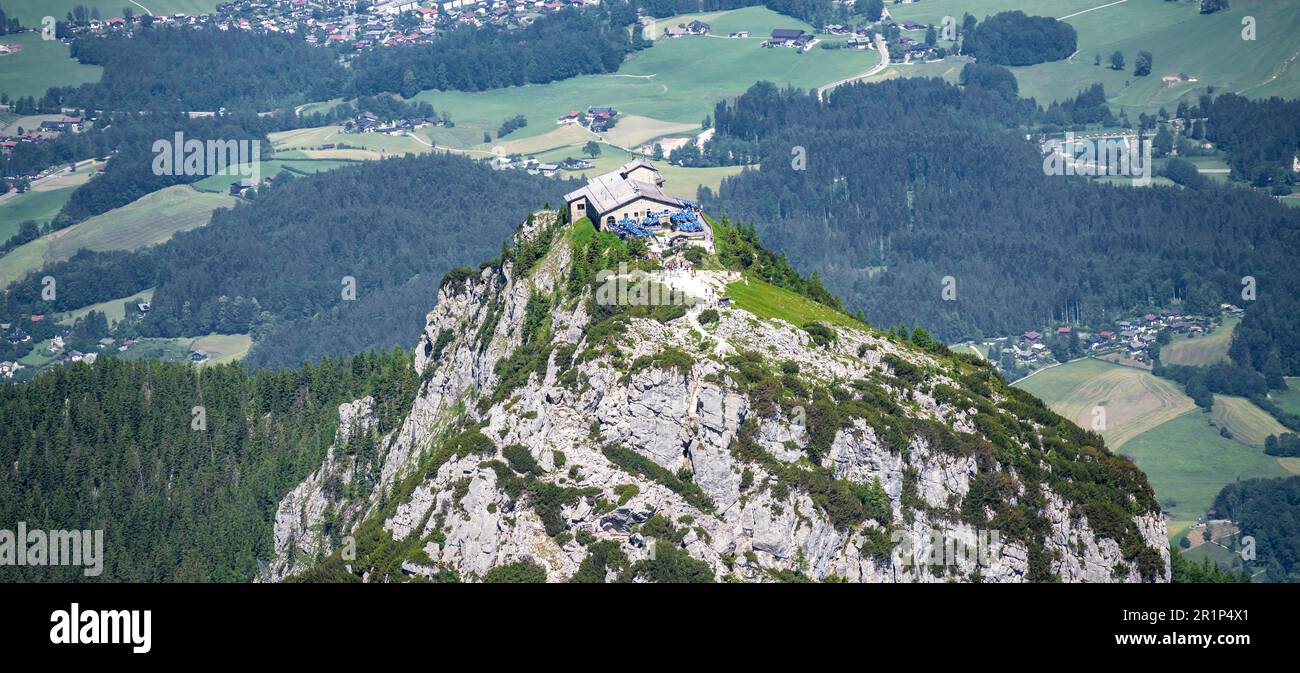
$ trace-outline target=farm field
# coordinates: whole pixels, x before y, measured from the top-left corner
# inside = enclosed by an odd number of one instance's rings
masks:
[[[38,368],[44,366],[53,361],[54,355],[48,350],[52,340],[46,339],[36,344],[32,351],[18,360],[19,363],[26,367]]]
[[[290,172],[302,175],[331,170],[352,164],[351,160],[268,159],[259,162],[260,179],[264,179],[286,170]],[[240,177],[244,177],[245,164],[238,167],[230,167],[226,173],[205,177],[192,185],[193,190],[202,193],[216,193],[229,197],[229,189],[231,182]]]
[[[202,349],[210,358],[203,364],[220,364],[237,360],[246,355],[252,344],[249,335],[238,334],[234,335],[210,334],[200,337],[158,338],[144,339],[124,352],[115,352],[113,356],[128,360],[153,359],[175,362],[188,361],[191,352]]]
[[[238,200],[225,194],[211,194],[198,192],[188,186],[174,186],[147,195],[131,203],[18,247],[0,259],[0,287],[4,287],[47,264],[68,259],[80,249],[104,250],[130,250],[163,242],[176,233],[206,225],[216,208],[233,206]]]
[[[145,338],[125,351],[115,352],[111,356],[127,360],[133,360],[154,359],[171,362],[185,361],[189,356],[189,345],[193,339],[181,338],[177,339],[163,338]]]
[[[905,5],[887,5],[895,18],[940,24],[944,16],[960,17],[967,11],[979,18],[1009,9],[1020,9],[1029,14],[1062,18],[1095,7],[1101,8],[1064,19],[1078,31],[1079,51],[1072,59],[1012,69],[1020,84],[1021,95],[1035,97],[1040,104],[1068,97],[1097,81],[1105,85],[1111,106],[1127,109],[1132,114],[1157,111],[1161,105],[1171,109],[1181,100],[1194,100],[1210,86],[1254,97],[1300,97],[1300,60],[1294,60],[1300,47],[1288,37],[1300,33],[1300,3],[1265,0],[1235,0],[1230,10],[1200,16],[1196,3],[1170,2],[1163,0],[1127,0],[1105,7],[1114,0],[990,0],[977,4],[966,0],[933,0]],[[1151,76],[1133,77],[1132,64],[1139,49],[1152,52],[1155,64]],[[1256,18],[1256,40],[1242,40],[1242,17]],[[1125,54],[1126,70],[1112,71],[1105,63],[1114,50]],[[1182,73],[1195,80],[1166,87],[1160,77]],[[1094,56],[1100,55],[1104,65],[1093,66]],[[899,72],[914,75],[904,67]]]
[[[42,97],[52,86],[75,86],[83,83],[98,81],[102,74],[102,66],[82,65],[70,57],[70,47],[57,40],[43,40],[39,31],[41,16],[37,16],[34,23],[24,22],[24,26],[36,26],[37,31],[18,34],[4,35],[0,40],[7,44],[19,44],[23,49],[18,53],[0,54],[0,93],[7,93],[11,99],[27,96]],[[17,6],[11,1],[3,4],[7,14],[12,16]]]
[[[25,27],[39,27],[42,16],[51,15],[62,21],[76,5],[82,5],[88,9],[98,9],[103,19],[122,17],[122,8],[131,8],[136,15],[141,15],[147,12],[157,16],[165,16],[178,13],[189,14],[207,13],[213,11],[222,0],[140,0],[138,5],[128,0],[9,0],[3,4],[8,15],[18,17]]]
[[[1285,391],[1271,391],[1270,395],[1274,402],[1288,412],[1296,414],[1300,414],[1300,379],[1294,378],[1288,378],[1287,381],[1289,388]]]
[[[1220,436],[1215,428],[1209,426],[1209,415],[1194,409],[1131,439],[1123,447],[1123,453],[1133,456],[1138,467],[1146,473],[1162,506],[1175,519],[1195,519],[1204,515],[1223,486],[1241,479],[1279,477],[1289,474],[1274,457],[1265,455],[1262,449]]]
[[[1200,544],[1188,550],[1182,552],[1182,556],[1189,561],[1198,564],[1202,564],[1207,557],[1212,565],[1216,566],[1222,571],[1240,574],[1244,565],[1240,556],[1226,547],[1232,545],[1239,533],[1234,532],[1224,534],[1212,533],[1214,541],[1209,543]]]
[[[802,29],[809,32],[813,30],[812,25],[793,17],[778,14],[762,8],[748,8],[743,10],[734,10],[683,14],[656,20],[655,37],[660,37],[665,29],[696,20],[703,21],[710,24],[712,35],[726,39],[730,33],[745,31],[751,33],[749,40],[763,41],[774,28]],[[774,13],[778,20],[773,22]],[[753,9],[759,11],[747,11]]]
[[[1189,520],[1168,519],[1166,522],[1167,528],[1167,535],[1170,543],[1176,543],[1183,535],[1187,534],[1189,530],[1195,523],[1195,521]]]
[[[1286,430],[1276,420],[1244,398],[1216,395],[1212,413],[1201,412],[1176,385],[1143,371],[1088,358],[1045,370],[1016,384],[1045,401],[1053,410],[1084,428],[1091,428],[1093,405],[1106,408],[1106,428],[1102,433],[1111,451],[1131,456],[1149,478],[1163,507],[1173,519],[1183,521],[1183,528],[1205,512],[1222,486],[1242,478],[1285,476],[1300,471],[1300,459],[1277,459],[1262,453],[1264,437]],[[1300,389],[1273,395],[1289,403],[1300,404]],[[1234,436],[1229,440],[1218,433],[1225,426]],[[1170,522],[1171,540],[1176,527]]]
[[[1243,397],[1219,395],[1215,394],[1211,419],[1221,427],[1226,427],[1232,434],[1234,439],[1255,447],[1263,447],[1267,436],[1289,432],[1275,418]]]
[[[0,203],[0,241],[6,240],[18,232],[23,222],[31,220],[42,226],[51,221],[70,197],[76,187],[65,187],[54,190],[40,191],[30,191],[16,195]]]
[[[133,304],[151,301],[155,288],[149,288],[129,297],[125,297],[95,304],[72,311],[58,314],[53,318],[61,324],[71,325],[77,320],[83,317],[92,311],[97,311],[105,314],[110,327],[124,318],[126,312],[125,305],[128,301]]]
[[[1208,335],[1199,337],[1179,336],[1174,337],[1171,343],[1162,347],[1160,357],[1165,364],[1196,366],[1207,366],[1227,359],[1228,350],[1231,344],[1232,332],[1240,321],[1239,317],[1226,317],[1221,325]]]
[[[1101,434],[1111,450],[1117,452],[1130,440],[1195,408],[1194,403],[1173,383],[1156,377],[1145,371],[1092,359],[1085,359],[1043,370],[1016,385],[1039,397],[1058,413],[1086,429],[1092,427],[1094,406],[1105,408],[1105,427]]]
[[[344,133],[341,125],[320,126],[273,133],[268,136],[275,151],[275,159],[341,159],[362,160],[383,158],[387,156],[431,151],[430,147],[413,138],[406,136],[392,136],[377,133],[365,134]],[[321,147],[328,144],[348,146],[327,149]]]
[[[136,201],[50,235],[50,246],[46,256],[49,261],[71,257],[77,251],[84,248],[94,250],[131,250],[164,242],[176,233],[205,225],[217,208],[233,206],[237,200],[227,195],[201,194],[187,186],[173,186],[147,195]]]
[[[250,335],[240,334],[229,335],[219,334],[211,334],[193,339],[189,347],[191,351],[201,350],[207,353],[210,357],[204,364],[222,364],[235,361],[243,358],[251,348],[252,342]]]
[[[726,296],[732,298],[736,306],[763,318],[772,318],[784,320],[798,326],[810,321],[822,321],[832,324],[862,329],[863,325],[849,316],[833,310],[793,292],[770,284],[747,274],[744,280],[728,284],[726,288]]]
[[[524,110],[530,124],[507,137],[510,141],[547,133],[556,129],[555,119],[565,113],[591,105],[613,105],[621,114],[696,128],[718,100],[741,93],[762,79],[808,89],[865,71],[877,62],[877,55],[870,51],[814,49],[803,55],[791,49],[762,49],[759,40],[741,40],[722,37],[690,36],[657,42],[655,47],[630,55],[616,74],[580,76],[559,82],[481,92],[424,91],[416,98],[431,103],[438,112],[449,111],[456,126],[451,129],[421,129],[437,144],[454,148],[491,150],[492,144],[481,143],[485,130],[495,135],[502,121]],[[807,27],[800,22],[758,6],[712,14],[715,34],[725,32],[730,26],[744,26],[760,36],[777,27]],[[684,16],[660,21],[664,27],[684,21]],[[665,133],[651,131],[641,142]]]

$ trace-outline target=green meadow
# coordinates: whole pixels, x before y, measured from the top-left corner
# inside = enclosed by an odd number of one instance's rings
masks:
[[[1106,427],[1102,434],[1112,452],[1131,456],[1148,477],[1164,509],[1175,520],[1194,520],[1203,515],[1223,486],[1240,479],[1289,475],[1284,462],[1262,453],[1264,437],[1284,430],[1277,421],[1244,398],[1216,395],[1214,409],[1209,414],[1196,407],[1177,385],[1144,371],[1086,358],[1043,371],[1016,384],[1043,400],[1054,411],[1084,428],[1090,427],[1095,406],[1106,408]],[[1300,389],[1273,396],[1282,404],[1300,405]],[[1227,428],[1232,438],[1221,436],[1221,428]],[[1221,331],[1229,335],[1232,325]]]
[[[22,245],[0,258],[0,287],[4,287],[48,264],[68,259],[79,250],[131,250],[163,242],[178,232],[206,225],[216,208],[233,206],[239,200],[226,194],[200,193],[188,186],[173,186],[147,195],[131,203]]]
[[[271,159],[259,161],[259,176],[261,180],[285,172],[302,175],[331,170],[356,163],[350,160]],[[224,173],[208,176],[193,184],[193,189],[199,192],[228,194],[232,182],[247,175],[245,165],[233,167]]]
[[[1289,413],[1300,414],[1300,379],[1291,378],[1287,380],[1289,388],[1285,391],[1273,391],[1269,393],[1275,403]]]
[[[565,113],[592,105],[613,105],[623,117],[637,116],[665,122],[698,125],[721,99],[739,95],[760,79],[809,89],[868,70],[877,62],[877,55],[871,51],[813,49],[804,55],[786,48],[766,49],[759,46],[761,40],[729,39],[725,37],[692,36],[658,41],[654,47],[630,55],[616,74],[580,76],[559,82],[479,92],[425,91],[416,97],[431,104],[440,112],[449,110],[456,128],[431,130],[426,134],[442,147],[490,149],[492,145],[481,142],[485,130],[495,135],[502,121],[522,112],[530,124],[510,135],[511,140],[556,131],[555,119]],[[724,33],[727,26],[744,26],[760,36],[774,28],[799,26],[800,22],[758,6],[719,13],[712,23],[716,34]],[[680,18],[662,20],[662,26],[676,25]]]
[[[1223,486],[1242,479],[1280,477],[1290,475],[1275,458],[1264,454],[1262,448],[1249,446],[1239,441],[1222,437],[1209,423],[1211,415],[1198,410],[1187,412],[1134,438],[1123,445],[1122,453],[1133,456],[1138,467],[1146,473],[1164,509],[1175,519],[1195,519],[1204,515]]]
[[[1175,108],[1180,100],[1194,101],[1212,85],[1217,92],[1235,91],[1252,97],[1300,97],[1300,62],[1295,60],[1300,48],[1294,36],[1300,33],[1300,3],[1271,0],[1233,0],[1230,10],[1208,15],[1199,14],[1197,3],[1144,0],[1072,0],[931,0],[905,5],[889,5],[893,17],[940,24],[945,16],[961,17],[966,11],[979,18],[1008,9],[1020,9],[1029,14],[1061,18],[1092,8],[1098,8],[1065,19],[1079,32],[1079,51],[1072,59],[1013,69],[1020,84],[1021,95],[1034,97],[1041,103],[1070,96],[1097,81],[1105,86],[1111,105],[1135,113]],[[1151,75],[1142,78],[1131,75],[1137,51],[1151,51],[1154,65]],[[1109,55],[1118,50],[1125,56],[1126,68],[1117,72],[1108,67]],[[1254,18],[1255,40],[1243,40],[1243,18]],[[1182,73],[1194,80],[1167,86],[1160,77]],[[1093,65],[1095,54],[1102,58],[1102,66]],[[906,67],[899,71],[912,74]]]
[[[819,321],[831,324],[858,329],[868,329],[865,325],[847,315],[834,310],[801,295],[765,282],[752,275],[746,275],[744,280],[727,284],[726,296],[731,298],[737,307],[763,318],[771,318],[783,320],[797,326],[801,326],[810,321]]]
[[[53,319],[62,324],[71,325],[92,311],[103,312],[110,326],[122,320],[127,312],[126,303],[137,304],[151,301],[155,288],[149,288],[129,297],[125,297],[94,304],[69,312],[57,314]]]
[[[103,67],[81,64],[71,58],[69,46],[57,40],[43,40],[39,31],[0,36],[0,43],[21,45],[23,50],[17,53],[0,54],[0,93],[8,94],[11,99],[27,96],[42,97],[52,86],[73,86],[88,82],[99,81]],[[8,13],[13,3],[7,1],[3,5]]]
[[[44,225],[51,221],[70,197],[76,186],[44,191],[30,191],[16,195],[0,203],[0,241],[4,241],[18,232],[22,223],[29,220],[35,221],[39,225]]]

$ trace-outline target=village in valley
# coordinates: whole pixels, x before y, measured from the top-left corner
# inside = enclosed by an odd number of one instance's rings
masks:
[[[1228,323],[1227,329],[1244,315],[1244,310],[1232,304],[1222,304],[1215,315],[1189,314],[1177,309],[1166,309],[1137,315],[1109,323],[1099,330],[1072,325],[1060,325],[1040,331],[1031,330],[1015,336],[963,342],[954,346],[963,350],[969,350],[991,361],[1009,381],[1019,380],[1042,369],[1082,358],[1092,358],[1150,371],[1160,349],[1176,340],[1204,338],[1215,334]]]

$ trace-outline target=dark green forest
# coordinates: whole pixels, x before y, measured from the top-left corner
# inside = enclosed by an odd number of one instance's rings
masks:
[[[372,394],[377,401],[380,435],[400,424],[419,386],[409,354],[397,351],[324,361],[297,369],[249,373],[240,364],[195,368],[190,365],[108,359],[51,370],[27,384],[0,386],[0,511],[0,521],[26,523],[29,529],[104,530],[104,574],[90,581],[127,582],[200,581],[249,581],[258,574],[258,562],[272,559],[272,526],[279,499],[320,465],[337,432],[339,404]],[[8,568],[3,578],[14,581],[87,581],[80,567],[34,567]],[[373,436],[351,438],[343,451],[374,452]]]
[[[514,171],[495,171],[469,159],[444,155],[422,155],[364,163],[305,178],[285,178],[262,190],[254,202],[217,212],[208,226],[176,235],[165,244],[133,253],[82,253],[12,287],[0,306],[0,317],[5,323],[29,315],[70,310],[156,287],[151,315],[130,327],[141,337],[253,332],[257,343],[248,361],[257,366],[293,366],[318,357],[411,343],[423,325],[423,317],[435,302],[439,280],[446,271],[497,255],[519,223],[538,205],[559,203],[572,183]],[[57,301],[42,301],[40,276],[60,278]],[[344,298],[343,277],[355,279],[355,300]]]
[[[1049,17],[1029,16],[1019,10],[998,13],[978,23],[973,30],[967,30],[960,52],[974,57],[982,64],[990,65],[1023,66],[1064,59],[1077,50],[1077,35],[1075,29],[1067,23]]]
[[[631,11],[594,10],[586,11],[567,10],[551,16],[544,16],[523,29],[506,31],[493,27],[459,29],[445,34],[429,45],[412,45],[370,50],[357,57],[352,64],[353,80],[350,94],[372,94],[394,91],[408,98],[425,89],[474,91],[562,80],[579,75],[612,72],[617,70],[626,54],[635,49],[649,47],[651,43],[642,39],[640,33],[627,28],[636,18]]]
[[[1196,113],[1209,120],[1205,125],[1206,138],[1228,153],[1228,162],[1234,179],[1246,181],[1257,187],[1263,187],[1283,182],[1290,171],[1292,160],[1300,146],[1300,100],[1285,100],[1277,97],[1261,100],[1252,100],[1230,93],[1213,98],[1202,100]]]
[[[1252,536],[1255,541],[1256,559],[1248,565],[1253,571],[1266,570],[1268,582],[1300,582],[1300,523],[1300,476],[1281,479],[1252,479],[1227,485],[1217,496],[1214,505],[1217,515],[1232,519],[1237,524],[1242,536]]]
[[[72,87],[53,87],[32,106],[43,111],[64,107],[121,112],[156,111],[266,111],[290,108],[305,102],[397,92],[408,98],[423,89],[479,90],[559,80],[579,75],[615,71],[630,50],[651,46],[626,28],[636,19],[632,5],[616,5],[611,9],[571,10],[541,17],[526,28],[509,30],[494,26],[459,29],[442,34],[431,44],[368,49],[353,56],[347,66],[339,51],[307,45],[302,35],[166,27],[159,25],[138,29],[131,38],[119,33],[77,37],[70,54],[80,62],[105,67],[101,81]],[[575,36],[581,36],[582,48],[573,49]]]
[[[100,82],[50,89],[40,107],[47,108],[58,106],[122,112],[155,111],[216,111],[222,108],[255,112],[332,98],[344,91],[350,77],[333,52],[308,46],[299,35],[166,27],[159,25],[135,31],[130,38],[120,33],[76,38],[71,45],[71,56],[82,63],[104,66]]]
[[[1025,141],[1028,126],[1043,115],[1032,103],[973,82],[962,88],[933,78],[839,87],[822,102],[808,94],[761,83],[736,100],[718,105],[714,117],[722,143],[748,148],[763,166],[724,180],[718,194],[701,194],[707,209],[755,225],[766,243],[786,253],[799,270],[816,270],[850,309],[861,310],[874,325],[922,324],[943,341],[1017,333],[1063,323],[1102,325],[1136,308],[1180,301],[1185,311],[1216,312],[1221,301],[1241,302],[1242,277],[1255,276],[1260,290],[1239,329],[1247,333],[1256,368],[1276,353],[1283,373],[1300,373],[1300,357],[1286,327],[1300,312],[1286,310],[1300,287],[1293,261],[1300,252],[1300,214],[1251,189],[1217,187],[1193,191],[1169,187],[1133,188],[1045,174],[1037,143]],[[955,281],[956,300],[946,301],[941,293],[945,276]],[[806,159],[801,171],[793,158],[801,152]]]

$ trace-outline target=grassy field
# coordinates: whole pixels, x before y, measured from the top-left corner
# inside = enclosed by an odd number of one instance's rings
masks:
[[[1210,86],[1254,97],[1300,97],[1300,60],[1293,60],[1300,50],[1300,43],[1291,37],[1300,32],[1300,3],[1271,0],[1233,0],[1230,10],[1200,16],[1196,3],[1155,0],[1126,0],[1122,2],[1064,19],[1078,31],[1078,52],[1072,59],[1014,69],[1023,96],[1033,96],[1041,103],[1068,97],[1096,81],[1105,85],[1111,105],[1128,109],[1130,114],[1166,107],[1172,110],[1180,100],[1193,101]],[[1029,14],[1061,18],[1091,8],[1109,4],[1114,0],[988,0],[978,3],[967,0],[931,0],[905,5],[888,5],[894,18],[940,23],[945,15],[959,18],[967,11],[979,18],[1010,9],[1020,9]],[[1151,51],[1154,64],[1151,76],[1134,78],[1131,71],[1138,50]],[[1242,18],[1255,17],[1256,40],[1242,40]],[[1126,69],[1113,71],[1106,64],[1113,51],[1124,53]],[[1166,87],[1160,77],[1182,73],[1195,80]],[[1104,65],[1094,66],[1094,55],[1100,55]],[[899,72],[915,75],[904,66]]]
[[[1041,371],[1016,385],[1044,400],[1053,410],[1087,430],[1092,428],[1094,407],[1105,408],[1105,424],[1102,434],[1110,448],[1117,453],[1130,440],[1194,408],[1194,403],[1175,385],[1141,370],[1091,359],[1084,359]]]
[[[1245,565],[1240,555],[1222,545],[1229,545],[1239,533],[1232,533],[1223,535],[1213,534],[1215,543],[1200,544],[1193,548],[1181,553],[1184,558],[1199,565],[1207,558],[1210,560],[1211,564],[1218,567],[1220,571],[1239,574]]]
[[[628,151],[663,138],[693,136],[718,100],[740,94],[760,79],[809,89],[868,70],[879,61],[876,53],[867,51],[814,49],[804,55],[789,49],[762,49],[759,44],[774,27],[811,29],[810,25],[759,6],[660,19],[655,32],[698,18],[711,23],[714,37],[695,36],[659,41],[654,47],[631,55],[616,74],[577,77],[560,82],[480,92],[426,91],[416,97],[451,115],[455,127],[418,129],[415,134],[426,143],[484,159],[495,153],[523,155],[554,164],[568,157],[585,158],[580,148],[591,139],[602,143],[602,153],[590,170],[562,175],[579,179],[612,170],[632,157]],[[299,159],[369,159],[410,151],[426,151],[430,148],[411,138],[341,133],[338,125],[273,134],[276,161]],[[685,168],[661,165],[669,193],[693,198],[701,185],[716,189],[725,177],[739,173],[743,167]],[[591,105],[613,105],[621,112],[619,125],[600,136],[580,127],[553,123],[559,115]],[[501,139],[496,134],[502,121],[522,112],[530,123]],[[314,150],[327,143],[345,143],[365,150]],[[199,189],[226,188],[229,180],[200,182]],[[306,107],[304,113],[328,109],[338,101],[325,101]],[[726,33],[749,30],[751,39],[728,39]]]
[[[0,203],[0,241],[6,240],[18,232],[22,222],[32,220],[43,226],[51,221],[70,197],[76,187],[66,187],[45,191],[30,191],[16,195]]]
[[[341,125],[320,126],[275,133],[268,135],[276,152],[275,159],[343,159],[360,160],[384,158],[388,156],[428,152],[432,148],[409,136],[392,136],[377,133],[365,134],[344,133]],[[319,149],[326,144],[347,145],[348,148]]]
[[[1187,534],[1188,531],[1196,521],[1188,520],[1168,519],[1167,522],[1167,534],[1168,538],[1171,543],[1176,543],[1183,535]]]
[[[1220,326],[1209,335],[1196,337],[1176,336],[1171,343],[1161,348],[1161,360],[1166,364],[1197,366],[1207,366],[1226,359],[1231,342],[1232,333],[1241,318],[1227,317]]]
[[[286,170],[290,172],[302,175],[331,170],[353,164],[351,160],[321,160],[270,159],[259,161],[259,178],[264,179]],[[238,167],[230,167],[226,173],[208,176],[191,185],[196,192],[228,195],[231,182],[245,175],[240,173],[246,165]]]
[[[71,325],[77,320],[83,317],[93,310],[104,313],[110,326],[121,320],[125,317],[126,310],[125,305],[127,301],[133,304],[151,301],[155,288],[150,288],[130,296],[90,305],[73,311],[58,314],[53,318],[61,324]]]
[[[1287,411],[1294,414],[1300,414],[1300,379],[1294,378],[1288,378],[1287,381],[1289,388],[1285,391],[1273,391],[1270,394],[1274,402]]]
[[[194,339],[190,345],[190,351],[201,350],[209,354],[209,360],[204,364],[221,364],[238,360],[243,358],[251,348],[252,342],[250,335],[240,334],[231,335],[215,334],[211,334]]]
[[[809,24],[789,16],[777,15],[775,21],[772,12],[766,10],[760,11],[749,11],[731,10],[710,12],[685,14],[656,20],[655,38],[661,36],[665,29],[682,24],[687,24],[693,20],[700,20],[710,24],[712,35],[725,37],[734,32],[746,31],[751,33],[749,40],[763,41],[774,27],[800,29],[811,32],[814,28]]]
[[[0,36],[0,43],[21,45],[23,50],[17,54],[0,54],[0,92],[8,94],[11,99],[26,96],[42,97],[52,86],[72,86],[100,80],[103,68],[99,66],[82,65],[70,57],[70,46],[56,40],[43,40],[39,31]],[[15,4],[11,1],[3,4],[7,14],[11,13]],[[39,29],[39,16],[35,25]]]
[[[36,344],[32,351],[18,360],[18,362],[26,367],[41,367],[49,363],[54,359],[54,355],[49,350],[51,340],[47,339]]]
[[[188,361],[191,351],[202,350],[210,356],[204,364],[218,364],[235,361],[245,356],[251,347],[251,338],[247,335],[238,334],[234,335],[210,334],[202,337],[186,337],[162,339],[143,339],[126,351],[114,353],[114,356],[129,360],[152,359],[175,362]]]
[[[1252,446],[1263,447],[1267,436],[1289,431],[1269,414],[1252,403],[1247,398],[1221,395],[1214,395],[1214,401],[1211,417],[1219,426],[1227,428],[1236,440]]]
[[[98,9],[101,18],[106,19],[123,16],[122,8],[130,8],[137,16],[145,14],[145,10],[128,0],[6,0],[3,5],[7,15],[19,17],[25,27],[40,28],[42,16],[51,15],[62,21],[79,4],[89,9]],[[150,13],[159,16],[169,16],[177,13],[196,14],[212,12],[222,0],[138,0],[143,7],[147,7]]]
[[[1160,501],[1173,519],[1194,519],[1203,515],[1223,486],[1241,479],[1287,476],[1287,472],[1276,459],[1263,453],[1262,449],[1219,436],[1216,428],[1209,427],[1209,415],[1194,409],[1135,437],[1124,444],[1122,452],[1134,457],[1136,463],[1147,475]]]
[[[1016,384],[1043,400],[1056,412],[1085,428],[1091,428],[1093,406],[1106,408],[1106,427],[1102,433],[1111,451],[1132,456],[1149,477],[1158,498],[1172,518],[1183,522],[1182,528],[1203,514],[1223,486],[1238,479],[1281,476],[1300,470],[1300,459],[1290,464],[1262,453],[1264,437],[1285,430],[1277,421],[1244,398],[1216,395],[1213,413],[1201,412],[1175,384],[1137,369],[1086,359],[1047,369]],[[1234,439],[1220,436],[1220,427],[1228,427]],[[1300,391],[1289,391],[1283,395],[1296,394],[1296,403],[1300,403]],[[1170,522],[1171,537],[1176,527]]]
[[[784,320],[798,326],[811,321],[821,321],[836,325],[860,329],[866,328],[863,324],[849,316],[829,308],[795,293],[770,284],[751,276],[746,276],[745,280],[729,284],[726,289],[726,296],[730,297],[737,307],[763,318],[774,318]]]
[[[86,220],[76,225],[53,233],[18,247],[0,259],[0,287],[4,287],[47,264],[68,259],[80,249],[104,250],[130,250],[163,242],[176,233],[206,225],[216,208],[233,206],[238,200],[228,195],[197,192],[188,186],[174,186],[145,196],[132,203]]]
[[[811,88],[865,71],[877,62],[877,55],[871,51],[814,49],[804,55],[790,49],[762,49],[759,40],[734,40],[723,37],[691,36],[658,42],[655,47],[631,55],[616,74],[582,76],[559,82],[481,92],[423,92],[417,98],[431,103],[440,112],[449,111],[456,126],[451,129],[421,129],[441,146],[490,150],[503,120],[523,112],[530,124],[510,135],[508,141],[555,131],[554,119],[567,112],[591,105],[613,105],[624,115],[696,127],[720,99],[738,95],[760,80]],[[712,14],[715,35],[742,25],[756,35],[764,35],[777,27],[800,27],[802,23],[758,6]],[[683,17],[660,21],[666,27],[681,22]],[[493,133],[492,143],[482,143],[484,130]]]

